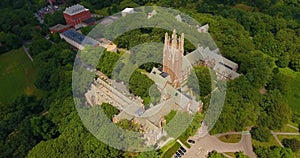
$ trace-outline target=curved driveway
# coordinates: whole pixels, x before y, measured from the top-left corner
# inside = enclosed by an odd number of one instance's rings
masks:
[[[221,153],[226,152],[237,152],[242,151],[251,158],[256,158],[256,156],[254,152],[253,151],[252,145],[251,136],[249,132],[242,132],[242,135],[241,141],[237,143],[226,143],[219,140],[217,136],[212,136],[208,134],[207,134],[203,137],[193,137],[189,138],[192,139],[196,141],[195,145],[191,145],[191,148],[187,150],[187,153],[182,157],[185,158],[205,158],[208,154],[210,152],[214,150]],[[236,132],[238,133],[231,133],[234,134],[240,134],[241,132]]]

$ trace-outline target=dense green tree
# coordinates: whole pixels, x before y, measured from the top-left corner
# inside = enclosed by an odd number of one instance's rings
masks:
[[[17,34],[24,31],[29,31],[27,30],[28,26],[26,25],[34,26],[38,24],[36,19],[33,15],[33,10],[27,10],[23,8],[22,9],[18,9],[4,8],[6,9],[1,9],[0,12],[2,13],[0,16],[0,29],[1,31],[14,33],[14,34],[19,36],[21,34]],[[26,6],[21,6],[24,7]]]
[[[2,140],[0,146],[1,146],[0,150],[2,157],[25,157],[27,153],[40,139],[35,137],[33,133],[33,129],[32,129],[30,120],[32,116],[38,114],[44,109],[40,105],[40,101],[33,97],[27,97],[23,96],[16,99],[13,103],[5,104],[0,104],[0,121],[1,129],[0,139]]]
[[[59,84],[59,80],[64,80],[65,75],[70,75],[67,73],[62,73],[67,70],[72,70],[71,65],[71,64],[75,57],[75,55],[72,51],[66,50],[68,51],[62,51],[65,49],[69,49],[69,46],[65,44],[67,43],[62,42],[51,46],[47,51],[42,51],[37,53],[40,53],[36,55],[35,58],[34,66],[35,66],[38,73],[37,78],[35,82],[35,85],[39,88],[46,90],[50,90],[52,88],[58,88]],[[66,69],[60,69],[61,66],[66,66]],[[68,62],[70,63],[65,63]]]
[[[300,113],[298,112],[293,112],[292,119],[291,118],[292,122],[293,122],[297,124],[300,124]]]
[[[154,151],[149,151],[140,153],[137,157],[138,158],[159,158],[159,156],[157,152],[158,151],[152,150]]]
[[[60,38],[59,33],[53,33],[55,34],[50,34],[50,40],[57,43],[61,41],[63,39]]]
[[[102,107],[103,111],[110,120],[112,120],[113,116],[118,114],[119,112],[119,110],[115,107],[107,103],[102,103],[100,106]]]
[[[119,48],[123,48],[130,49],[141,44],[151,42],[157,42],[162,43],[164,40],[165,33],[168,32],[170,36],[171,34],[171,32],[167,30],[159,28],[139,28],[141,29],[137,29],[127,32],[120,36],[115,39],[114,42],[115,43],[117,44]],[[190,52],[196,49],[195,48],[195,47],[189,40],[185,39],[184,51],[186,52]],[[142,54],[146,56],[148,55],[146,54]],[[141,54],[141,52],[137,52],[140,54]],[[150,51],[153,51],[151,48]],[[140,60],[136,60],[137,62]]]
[[[209,69],[207,67],[197,66],[199,67],[194,67],[193,71],[194,69],[195,74],[190,75],[187,82],[189,87],[192,88],[195,93],[198,94],[200,93],[201,96],[205,96],[211,93],[212,87],[210,73]]]
[[[289,66],[289,67],[295,71],[300,71],[300,55],[293,55],[292,57],[291,55],[291,60]]]
[[[91,32],[94,27],[92,26],[86,26],[88,27],[84,27],[80,30],[82,34],[87,35]]]
[[[255,52],[251,52],[246,55],[240,56],[240,59],[242,62],[239,69],[240,72],[246,75],[247,79],[252,83],[254,87],[260,88],[266,86],[266,84],[270,81],[272,73],[272,70],[274,66],[273,61],[271,58],[267,57],[265,57],[263,53],[260,51],[253,51]]]
[[[247,158],[249,157],[242,152],[237,152],[234,154],[236,157],[237,158]]]
[[[240,1],[205,0],[201,1],[176,1],[164,0],[152,1],[148,0],[116,1],[105,0],[101,1],[93,0],[86,0],[82,3],[92,9],[100,9],[107,10],[111,13],[117,12],[126,7],[134,7],[138,5],[160,5],[182,10],[196,18],[201,24],[210,23],[210,34],[216,41],[223,55],[241,65],[239,71],[244,75],[233,81],[229,81],[227,94],[223,111],[216,125],[215,131],[242,130],[247,126],[253,126],[258,115],[257,124],[265,127],[277,129],[287,122],[290,113],[284,100],[278,92],[285,94],[287,89],[283,82],[289,83],[282,74],[274,71],[274,60],[278,67],[284,68],[288,65],[293,71],[299,71],[300,30],[299,30],[300,4],[293,0],[278,1],[250,0],[243,1],[243,6],[237,5]],[[75,109],[71,91],[72,66],[75,54],[59,42],[50,47],[41,49],[36,55],[34,64],[37,70],[37,87],[48,91],[45,98],[42,102],[28,98],[24,98],[11,104],[0,105],[1,110],[0,133],[1,138],[0,145],[1,157],[25,157],[28,151],[43,138],[48,139],[52,132],[52,122],[57,126],[60,136],[40,143],[29,153],[28,157],[124,157],[123,153],[100,142],[83,127]],[[20,0],[16,1],[2,0],[0,4],[0,54],[20,47],[22,41],[30,40],[36,34],[46,33],[49,26],[64,22],[62,11],[46,15],[45,20],[46,26],[41,26],[44,32],[36,30],[38,23],[33,14],[37,9],[43,7],[46,3],[39,0]],[[162,42],[166,31],[161,29],[140,29],[124,34],[117,39],[118,47],[131,48],[145,42]],[[255,148],[258,157],[293,157],[291,150],[277,147],[269,148]],[[110,76],[117,58],[112,57],[106,62],[99,64],[101,69]],[[140,153],[140,157],[156,157],[156,152]],[[259,90],[267,85],[267,94],[260,95]],[[67,0],[67,6],[80,2],[77,0]],[[190,51],[194,49],[187,43],[184,51]],[[149,72],[152,66],[151,64],[142,68]],[[38,116],[43,110],[47,111],[50,107],[44,116]],[[298,117],[294,116],[293,121],[297,123]],[[137,55],[136,62],[143,58]],[[91,60],[94,54],[90,54]],[[273,56],[272,60],[267,56]],[[209,14],[196,13],[205,12]],[[142,54],[145,58],[149,56]],[[120,64],[119,68],[125,66]],[[191,129],[195,130],[196,126]],[[260,110],[260,114],[256,111]],[[189,127],[187,131],[191,131]]]
[[[112,74],[115,67],[116,62],[119,60],[120,56],[119,54],[112,52],[104,51],[103,54],[101,54],[97,67],[98,71],[99,70],[109,77],[111,77]]]
[[[39,38],[34,39],[30,45],[29,47],[29,51],[32,56],[35,56],[40,53],[47,50],[51,47],[51,42],[50,42],[46,39],[42,37],[37,37]]]
[[[291,55],[295,53],[292,52],[298,51],[295,49],[297,49],[297,45],[296,43],[298,43],[299,39],[299,37],[297,37],[296,32],[292,29],[288,28],[284,28],[284,29],[279,30],[277,33],[275,38],[280,42],[284,43],[285,45],[285,52],[287,52]]]
[[[279,56],[277,61],[275,62],[278,67],[283,68],[287,67],[289,65],[290,59],[288,54],[283,55]]]
[[[171,111],[168,115],[164,116],[165,119],[167,124],[171,121],[176,114],[176,111],[172,110]]]
[[[63,15],[63,11],[58,11],[52,14],[46,14],[44,17],[45,24],[49,27],[53,26],[57,24],[65,24],[64,16]]]
[[[35,117],[31,118],[31,124],[34,136],[40,136],[45,140],[51,139],[53,137],[57,134],[57,131],[55,125],[48,119],[42,116],[43,117],[38,116],[40,117]]]
[[[251,134],[253,138],[262,142],[268,142],[271,136],[271,134],[270,130],[264,127],[253,127],[250,132],[251,132]]]
[[[223,154],[219,153],[215,152],[217,151],[213,151],[208,154],[208,158],[225,158],[225,156]]]
[[[293,152],[296,152],[300,150],[300,142],[299,140],[295,138],[291,139],[286,139],[286,138],[282,140],[282,144],[286,147],[292,149]]]
[[[159,68],[157,67],[163,66],[161,64],[152,62],[148,62],[150,63],[141,64],[143,65],[139,66],[140,69],[143,69],[150,73],[152,71],[153,67]]]
[[[273,90],[275,91],[269,91],[264,97],[262,102],[260,106],[263,108],[263,112],[261,114],[258,119],[258,126],[270,128],[268,129],[280,129],[282,128],[284,124],[286,124],[291,116],[291,112],[289,107],[284,100],[281,94],[278,90]]]
[[[272,90],[278,89],[282,94],[286,94],[288,92],[292,79],[290,76],[280,72],[275,74],[274,74],[271,81],[268,83],[267,88],[267,89]]]
[[[86,157],[115,157],[120,156],[121,153],[115,149],[109,147],[101,142],[89,133],[80,122],[81,122],[79,117],[76,111],[73,111],[66,116],[67,120],[62,120],[67,128],[61,129],[62,134],[58,138],[47,141],[46,142],[42,141],[29,152],[28,157]]]
[[[273,146],[268,148],[266,147],[258,147],[254,148],[254,151],[258,157],[263,158],[279,158],[277,157],[286,158],[293,158],[294,156],[293,152],[289,149],[281,147]]]
[[[160,100],[160,93],[155,84],[154,81],[153,81],[144,74],[142,74],[139,70],[135,70],[132,74],[129,81],[129,90],[136,96],[140,96],[144,101],[145,106],[146,104],[146,108],[149,108],[150,100],[153,105],[157,104]],[[151,97],[153,98],[150,98]]]
[[[135,132],[141,132],[142,130],[142,128],[140,124],[136,123],[133,121],[128,120],[124,119],[123,120],[119,120],[117,124],[118,126],[124,129]]]
[[[19,38],[15,35],[11,33],[8,33],[0,32],[0,54],[8,51],[12,49],[15,49],[21,46],[21,42]]]
[[[245,76],[242,76],[228,83],[226,91],[226,96],[224,105],[220,116],[211,132],[215,134],[220,132],[223,133],[232,130],[240,131],[245,129],[247,126],[251,126],[256,122],[257,116],[259,112],[257,109],[258,103],[261,99],[259,95],[258,90],[251,85],[253,84],[249,82]],[[233,115],[227,115],[229,114],[235,114]]]

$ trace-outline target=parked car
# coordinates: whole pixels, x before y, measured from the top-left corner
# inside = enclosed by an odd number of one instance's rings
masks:
[[[186,149],[185,148],[181,146],[180,149],[182,151],[185,153],[186,153]]]
[[[179,157],[181,157],[181,155],[177,150],[176,155]]]
[[[178,152],[182,155],[184,155],[184,152],[179,149]]]
[[[195,141],[193,140],[188,140],[189,143],[195,144]]]

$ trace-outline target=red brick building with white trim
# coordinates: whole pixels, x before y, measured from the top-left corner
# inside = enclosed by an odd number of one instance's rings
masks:
[[[67,7],[63,13],[65,20],[67,24],[73,26],[71,27],[76,27],[76,25],[78,25],[82,23],[82,22],[91,18],[91,14],[89,10],[90,9],[87,9],[83,6],[79,4],[77,4],[70,7]]]

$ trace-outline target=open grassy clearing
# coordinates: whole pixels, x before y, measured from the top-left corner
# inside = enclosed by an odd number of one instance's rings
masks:
[[[162,156],[162,158],[171,158],[174,154],[180,147],[180,144],[177,142],[175,142],[175,144],[165,152]]]
[[[300,78],[300,72],[295,72],[288,68],[283,68],[285,69],[280,69],[280,73],[281,72],[293,78],[289,86],[287,94],[286,93],[284,97],[286,98],[286,99],[288,103],[292,110],[296,112],[300,112]]]
[[[189,137],[181,136],[178,138],[187,148],[191,148],[190,144],[187,142],[188,138]]]
[[[161,148],[162,152],[165,152],[173,146],[176,142],[176,140],[173,140],[171,141]]]
[[[279,135],[277,136],[280,141],[281,141],[286,138],[289,139],[293,139],[294,138],[299,140],[300,142],[300,136],[298,135]]]
[[[271,136],[269,141],[267,142],[261,142],[257,140],[253,139],[252,138],[252,143],[254,147],[260,147],[258,146],[263,147],[268,147],[275,146],[279,146],[278,142],[277,142],[273,136]]]
[[[18,48],[20,49],[13,50],[4,54],[0,55],[0,73],[1,71],[0,78],[0,94],[1,92],[0,98],[0,102],[3,103],[7,103],[12,102],[15,98],[19,96],[24,95],[30,96],[35,95],[39,97],[43,94],[43,93],[34,86],[35,74],[33,64],[28,58],[22,48]]]
[[[289,125],[284,125],[282,129],[278,130],[274,130],[274,132],[297,132],[299,131],[293,128],[288,126]]]
[[[233,158],[235,158],[236,157],[234,152],[225,152],[224,154],[231,156]]]

